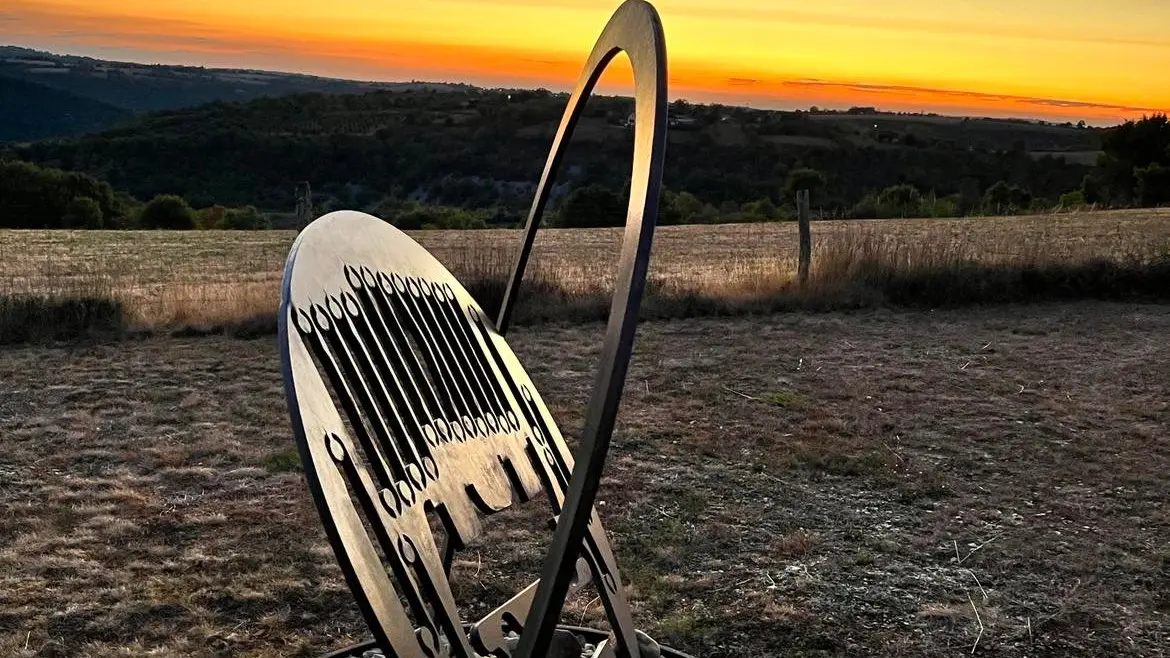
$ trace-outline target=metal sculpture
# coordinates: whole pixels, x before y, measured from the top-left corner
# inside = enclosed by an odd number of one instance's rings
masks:
[[[639,644],[612,551],[593,505],[629,361],[648,261],[661,179],[666,127],[665,54],[660,20],[652,7],[642,0],[628,0],[612,16],[587,62],[558,131],[528,219],[522,248],[495,326],[455,278],[421,246],[389,224],[362,213],[343,211],[324,215],[304,230],[295,242],[286,265],[279,319],[283,374],[295,436],[309,485],[328,538],[375,641],[338,655],[356,655],[373,645],[397,657],[482,656],[545,658],[554,638],[583,637],[597,645],[592,655],[640,658]],[[589,406],[577,464],[537,391],[503,337],[555,173],[582,107],[609,61],[624,50],[633,64],[637,105],[633,176],[624,243],[600,370]],[[448,579],[455,553],[482,531],[481,518],[537,495],[543,489],[557,522],[542,578],[474,624],[461,621]],[[556,626],[566,595],[590,582],[597,588],[613,633]],[[431,522],[441,525],[446,542],[440,548]],[[683,656],[663,647],[662,656]]]
[[[519,657],[532,658],[544,655],[568,590],[577,548],[585,534],[600,480],[628,367],[649,261],[663,174],[668,111],[665,39],[660,18],[649,3],[629,0],[616,11],[599,38],[576,85],[555,138],[525,228],[523,242],[501,306],[497,327],[506,334],[521,282],[550,189],[573,130],[596,83],[615,56],[624,51],[632,64],[635,89],[635,120],[633,165],[628,208],[618,273],[598,374],[588,406],[579,454],[582,462],[574,471],[529,618],[536,628],[521,637]],[[618,635],[625,651],[636,658],[638,654],[629,636]]]

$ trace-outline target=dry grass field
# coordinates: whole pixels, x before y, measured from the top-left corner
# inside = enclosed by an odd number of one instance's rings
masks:
[[[602,495],[601,514],[613,536],[639,621],[659,638],[709,658],[793,656],[1162,656],[1170,652],[1170,382],[1170,306],[1084,302],[935,311],[870,311],[651,322],[642,327]],[[0,656],[19,658],[142,656],[233,657],[309,656],[365,635],[320,529],[295,463],[272,338],[241,340],[219,336],[4,348],[0,362]],[[600,325],[518,328],[512,340],[569,436],[578,431],[598,352]],[[537,538],[544,509],[537,503],[500,522],[455,565],[470,616],[535,574],[544,546]],[[583,599],[570,606],[571,621],[597,619],[598,605]]]
[[[277,304],[280,273],[294,234],[290,232],[187,232],[0,231],[0,295],[36,294],[63,297],[92,296],[122,301],[132,327],[151,328],[229,323],[273,314]],[[1170,253],[1170,210],[1137,210],[1037,216],[948,220],[827,221],[814,223],[813,280],[820,289],[849,285],[863,267],[875,263],[893,272],[968,264],[990,266],[1038,266],[1079,263],[1096,258],[1143,262]],[[788,292],[795,274],[796,228],[794,223],[663,227],[658,231],[651,271],[656,291],[738,302],[775,298]],[[571,293],[603,295],[614,270],[621,234],[619,229],[545,229],[539,235],[530,275]],[[424,231],[413,235],[463,279],[498,279],[509,272],[520,233],[512,230]]]
[[[601,514],[613,536],[638,620],[659,639],[707,658],[794,656],[1166,656],[1170,651],[1170,364],[1170,304],[1076,302],[929,308],[892,304],[826,304],[827,311],[660,320],[643,324],[602,493]],[[313,656],[366,636],[310,504],[292,444],[273,340],[146,330],[119,339],[0,346],[0,658]],[[132,326],[153,330],[273,317],[282,262],[294,235],[282,232],[0,232],[0,297],[107,298],[121,302]],[[1116,286],[1116,271],[1093,270],[1093,260],[1145,265],[1165,262],[1170,250],[1170,210],[964,220],[816,222],[812,296],[925,271],[974,278],[965,290],[977,300],[997,300],[986,273],[1072,267],[1069,282],[1088,273]],[[757,303],[794,295],[794,224],[663,227],[656,239],[649,301],[692,295],[744,312],[786,307]],[[569,437],[578,433],[604,326],[586,322],[518,327],[511,339]],[[535,576],[542,558],[544,509],[537,503],[489,522],[489,532],[456,563],[459,592],[473,618]],[[534,284],[603,303],[621,232],[543,230],[531,270]],[[465,280],[497,279],[509,271],[516,231],[420,232],[415,237]],[[595,600],[571,600],[568,620],[590,622],[602,616]]]

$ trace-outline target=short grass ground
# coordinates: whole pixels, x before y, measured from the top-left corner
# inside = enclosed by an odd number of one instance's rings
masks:
[[[1170,306],[1081,303],[929,312],[875,311],[644,323],[601,496],[600,512],[615,541],[638,621],[656,637],[701,656],[746,658],[771,656],[1164,655],[1170,650],[1170,377]],[[366,636],[323,537],[293,456],[273,339],[205,338],[3,349],[0,361],[0,655],[18,657],[201,656],[309,656]],[[592,379],[602,326],[518,328],[511,339],[568,435],[577,432]],[[498,602],[540,568],[543,508],[537,504],[498,524],[456,563],[459,592],[472,613]],[[571,603],[569,621],[596,620],[600,606],[586,598]]]

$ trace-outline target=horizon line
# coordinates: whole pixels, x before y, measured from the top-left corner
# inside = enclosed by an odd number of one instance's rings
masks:
[[[980,92],[924,86],[858,81],[837,81],[813,79],[799,79],[767,81],[756,78],[728,78],[736,87],[821,88],[844,89],[860,92],[896,92],[925,93],[957,98],[1015,101],[1036,106],[1093,109],[1139,113],[1146,116],[1170,114],[1166,109],[1139,107],[1072,100]],[[56,57],[70,57],[137,66],[187,68],[211,71],[233,71],[298,76],[317,79],[361,84],[462,86],[485,90],[514,91],[546,91],[556,94],[568,94],[568,91],[553,89],[543,85],[525,86],[492,86],[465,80],[458,81],[420,78],[402,79],[349,77],[273,67],[224,66],[131,59],[110,59],[102,55],[79,52],[58,52],[41,47],[22,45],[18,43],[0,43],[0,48],[13,48]],[[730,107],[766,111],[811,112],[813,108],[831,113],[844,113],[851,109],[873,109],[878,114],[900,116],[931,116],[964,119],[1010,121],[1057,126],[1074,125],[1079,122],[1063,117],[1044,117],[1021,115],[998,116],[947,112],[941,109],[916,111],[884,109],[879,105],[840,103],[830,101],[804,106],[780,102],[732,102],[692,101],[685,96],[672,94],[672,101],[683,101],[691,104]],[[1126,124],[1134,119],[1111,118],[1112,123],[1105,123],[1090,117],[1079,119],[1088,126],[1101,129]],[[683,87],[710,96],[720,96],[719,90],[705,89]],[[609,94],[602,92],[601,96],[629,97],[622,93]]]

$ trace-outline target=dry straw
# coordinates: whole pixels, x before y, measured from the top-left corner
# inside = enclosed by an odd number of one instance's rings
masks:
[[[956,220],[893,220],[816,222],[813,226],[814,247],[812,277],[804,291],[795,286],[796,225],[770,224],[662,227],[657,235],[646,314],[661,317],[912,301],[921,286],[936,297],[941,288],[951,296],[938,300],[924,296],[925,303],[994,301],[993,286],[1006,287],[1005,297],[1039,294],[1033,289],[1011,292],[1022,272],[1032,273],[1056,287],[1085,286],[1085,274],[1069,268],[1097,268],[1092,276],[1132,286],[1133,277],[1164,261],[1170,250],[1170,211],[1155,210]],[[0,295],[7,298],[32,296],[48,300],[99,299],[119,302],[129,327],[143,329],[232,324],[275,315],[281,268],[295,234],[283,231],[213,232],[0,231]],[[530,268],[525,317],[530,321],[602,317],[622,236],[618,228],[542,231]],[[413,235],[442,261],[489,307],[495,303],[511,266],[518,233],[509,230],[419,232]],[[1103,283],[1098,280],[1084,296],[1100,296]],[[1122,270],[1101,270],[1103,262]]]

